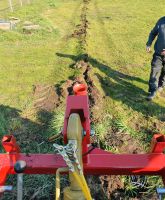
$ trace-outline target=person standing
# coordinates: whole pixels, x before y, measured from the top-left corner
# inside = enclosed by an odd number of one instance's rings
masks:
[[[146,50],[148,53],[151,52],[151,47],[152,43],[157,36],[157,39],[154,46],[154,51],[153,58],[151,62],[151,70],[149,82],[149,94],[147,98],[147,100],[151,100],[156,96],[156,92],[159,91],[161,92],[165,86],[165,16],[161,18],[157,21],[157,22],[153,29],[151,31],[149,35],[148,40],[146,44]]]

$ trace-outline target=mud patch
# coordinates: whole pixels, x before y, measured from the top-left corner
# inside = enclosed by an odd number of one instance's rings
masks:
[[[73,67],[75,69],[81,69],[82,73],[84,74],[86,71],[88,67],[88,62],[85,60],[81,60],[77,62]],[[88,58],[83,58],[86,59]]]
[[[81,23],[76,26],[76,28],[71,35],[71,37],[73,37],[79,39],[80,43],[82,44],[82,48],[85,48],[86,41],[87,31],[89,27],[89,21],[87,19],[87,15],[88,5],[90,1],[91,0],[83,0],[83,6],[81,12],[80,18]]]
[[[76,26],[76,30],[74,30],[74,32],[71,36],[76,38],[80,38],[79,37],[84,35],[84,37],[86,37],[88,25],[88,21],[86,19],[85,23],[81,24],[82,25],[78,25]]]
[[[88,90],[90,102],[90,107],[92,110],[93,115],[92,116],[94,122],[96,120],[97,116],[95,112],[99,113],[98,112],[98,111],[100,112],[102,108],[103,103],[102,98],[103,100],[103,97],[100,92],[97,88],[93,80],[92,75],[92,67],[88,64],[87,68],[83,75],[84,75],[84,78],[88,86]],[[95,120],[94,119],[95,117]]]
[[[66,81],[61,85],[59,90],[60,92],[60,100],[62,98],[66,99],[68,95],[72,95],[73,93],[73,80],[68,80]]]
[[[82,83],[87,85],[88,91],[89,101],[90,105],[89,105],[91,113],[91,122],[93,123],[100,120],[99,119],[101,118],[100,114],[101,116],[103,109],[103,96],[98,89],[94,82],[93,74],[92,71],[92,67],[89,63],[88,61],[89,59],[88,54],[84,54],[83,56],[82,54],[83,59],[80,60],[75,63],[72,68],[79,71],[79,75],[73,78],[73,80],[66,81],[62,87],[62,94],[64,94],[63,97],[66,97],[68,93],[69,94],[68,90],[70,90],[70,94],[73,94],[73,88],[74,84],[79,83],[81,84]],[[67,86],[68,84],[69,81],[69,87]]]
[[[100,179],[102,187],[102,188],[104,192],[108,198],[109,200],[110,198],[112,193],[117,190],[122,189],[124,189],[124,185],[121,181],[121,177],[120,176],[116,176],[112,175],[113,176],[101,176]]]
[[[123,199],[124,193],[124,184],[119,180],[121,179],[120,176],[109,176],[106,175],[98,177],[94,176],[87,176],[87,181],[90,186],[92,196],[95,200],[110,199],[117,199],[115,200]]]
[[[66,101],[67,96],[70,95],[74,95],[73,88],[73,86],[77,83],[82,84],[86,84],[86,83],[82,75],[78,75],[80,76],[75,77],[72,79],[70,79],[64,82],[59,88],[60,97],[60,101],[66,100],[64,101]]]
[[[86,84],[88,89],[89,103],[90,103],[89,108],[90,106],[91,116],[91,122],[94,123],[99,121],[101,122],[102,117],[101,117],[103,110],[103,96],[95,85],[93,76],[95,76],[92,73],[92,65],[91,67],[88,61],[88,56],[87,54],[81,57],[83,57],[83,58],[72,65],[72,68],[79,73],[76,73],[79,75],[74,76],[70,79],[66,81],[60,86],[59,87],[59,96],[60,102],[66,99],[68,95],[73,95],[73,86],[77,83],[82,84]]]
[[[35,109],[40,110],[45,110],[50,112],[54,110],[56,106],[57,107],[59,103],[59,97],[56,91],[56,88],[52,85],[47,85],[37,84],[39,85],[35,85],[33,90],[34,92],[34,105]]]
[[[139,143],[136,139],[132,138],[130,134],[125,132],[121,132],[113,131],[112,128],[106,136],[105,135],[105,140],[107,145],[113,147],[111,148],[117,149],[119,153],[135,154],[140,153],[144,153],[143,149]]]

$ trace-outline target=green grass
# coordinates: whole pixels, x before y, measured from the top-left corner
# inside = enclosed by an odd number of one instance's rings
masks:
[[[9,7],[9,5],[8,1],[3,0],[5,1],[0,1],[0,10],[4,10],[5,9]],[[3,11],[1,11],[1,12],[2,12]]]
[[[145,151],[147,151],[150,146],[150,142],[153,134],[158,132],[165,133],[164,121],[161,119],[165,112],[165,99],[159,95],[153,102],[147,102],[145,99],[147,95],[149,74],[150,72],[150,62],[152,58],[152,54],[147,54],[145,51],[145,45],[150,31],[160,17],[164,15],[163,6],[163,2],[147,1],[111,1],[105,0],[104,2],[100,0],[95,0],[90,3],[88,19],[90,23],[90,29],[88,30],[87,43],[87,51],[90,57],[89,61],[94,68],[94,73],[100,82],[100,89],[105,95],[105,109],[103,112],[113,116],[112,123],[118,131],[129,133],[133,137],[140,141]],[[98,131],[101,141],[107,124],[103,122]],[[154,192],[156,183],[156,181],[151,178],[149,181],[151,186],[150,191],[148,189],[148,194]],[[108,150],[116,152],[118,149],[107,146],[106,141],[102,141],[104,148]],[[134,188],[126,188],[127,195],[134,191]],[[127,185],[127,181],[125,178],[124,180]]]
[[[164,102],[165,104],[165,99],[159,95],[152,103],[144,101],[147,94],[150,69],[150,62],[153,55],[145,53],[145,46],[149,32],[159,18],[164,15],[163,4],[161,1],[157,2],[152,1],[152,3],[146,0],[142,2],[138,1],[116,1],[110,2],[105,0],[104,3],[100,0],[95,0],[90,5],[90,9],[88,19],[90,22],[90,28],[88,31],[87,49],[90,56],[90,61],[95,71],[95,73],[101,83],[101,88],[106,96],[106,108],[111,113],[118,113],[120,118],[120,115],[124,116],[126,123],[134,128],[135,124],[139,123],[139,131],[146,129],[155,131],[153,126],[154,122],[159,124],[159,131],[165,132],[164,126],[160,119],[165,111]],[[157,9],[153,8],[157,5]]]
[[[1,16],[2,12],[9,12],[10,11],[10,7],[9,2],[10,1],[2,0],[0,2],[0,14]],[[20,4],[20,2],[16,0],[13,0],[12,3],[13,8],[15,8],[16,5],[18,7]]]
[[[12,16],[18,17],[21,21],[13,32],[6,32],[0,31],[0,72],[0,126],[1,136],[10,132],[14,133],[23,152],[48,153],[53,152],[52,144],[47,142],[47,137],[53,135],[57,128],[54,119],[57,119],[56,114],[43,113],[39,113],[35,116],[31,115],[31,109],[33,109],[33,85],[38,84],[57,84],[68,79],[68,77],[74,75],[74,70],[70,69],[68,66],[74,63],[68,59],[64,60],[64,59],[56,55],[56,53],[65,53],[80,54],[79,50],[77,50],[77,42],[69,37],[74,29],[80,18],[79,13],[80,1],[63,1],[59,0],[55,1],[50,0],[42,1],[35,0],[31,5],[26,5],[20,9],[18,8],[14,13],[0,12],[1,18],[7,19]],[[28,199],[35,196],[35,193],[38,199],[52,199],[54,195],[54,181],[53,176],[25,176],[24,199]],[[31,34],[24,34],[22,28],[24,21],[30,21],[41,26],[42,29]],[[4,195],[4,199],[16,199],[15,195]],[[32,188],[31,181],[35,182]]]
[[[40,153],[53,152],[52,145],[46,143],[47,137],[52,135],[52,131],[58,133],[62,119],[63,112],[43,113],[33,116],[33,85],[38,84],[59,84],[63,81],[67,80],[70,76],[75,76],[80,73],[68,67],[83,55],[84,50],[78,40],[69,37],[80,23],[80,16],[82,5],[82,0],[43,0],[45,1],[34,0],[32,4],[17,9],[14,13],[6,12],[0,12],[0,18],[7,19],[12,16],[18,17],[21,21],[12,32],[8,32],[0,31],[0,134],[1,136],[11,131],[15,134],[24,152],[36,152]],[[106,133],[109,126],[115,128],[120,132],[127,132],[141,142],[145,150],[148,150],[151,138],[154,133],[159,132],[165,133],[165,128],[163,119],[165,119],[165,99],[159,95],[153,102],[147,102],[145,98],[147,94],[150,69],[150,62],[153,55],[145,53],[145,45],[149,32],[159,18],[164,15],[164,3],[160,0],[156,1],[152,0],[135,1],[117,0],[112,1],[106,0],[92,0],[89,4],[87,18],[89,22],[89,27],[87,37],[86,53],[89,53],[89,61],[93,68],[93,74],[95,82],[101,93],[105,95],[103,113],[105,116],[100,124],[95,124],[96,133],[104,148],[111,151],[117,152],[117,150],[107,145],[104,139]],[[39,24],[42,29],[31,34],[25,34],[22,29],[24,21],[30,21],[35,24]],[[42,181],[41,186],[39,199],[51,198],[49,192],[46,193]],[[38,191],[38,185],[33,190],[29,189],[29,178],[26,179],[28,190],[32,196]],[[152,193],[158,180],[154,178],[149,181],[154,187],[148,188]],[[44,181],[52,181],[54,177],[48,177],[44,176]],[[134,192],[134,188],[128,185],[128,192]],[[36,178],[38,184],[42,180],[42,176]]]
[[[71,69],[67,65],[73,61],[63,60],[55,54],[62,51],[67,53],[67,51],[74,53],[76,53],[76,42],[71,39],[67,41],[68,30],[73,30],[74,26],[74,18],[76,22],[79,17],[77,12],[77,18],[75,10],[79,7],[80,2],[78,1],[73,4],[73,1],[68,2],[66,1],[62,2],[58,1],[54,3],[58,6],[54,7],[50,6],[50,1],[34,1],[33,5],[26,6],[14,13],[7,14],[20,18],[21,22],[17,27],[17,29],[11,32],[1,32],[0,37],[1,42],[0,47],[0,55],[1,61],[0,68],[1,72],[0,77],[0,89],[1,93],[0,98],[2,104],[7,104],[15,107],[24,108],[24,103],[30,96],[32,92],[32,85],[39,83],[48,83],[55,84],[63,80],[65,80],[73,73]],[[42,26],[42,30],[30,35],[23,34],[21,28],[24,21],[29,21]]]

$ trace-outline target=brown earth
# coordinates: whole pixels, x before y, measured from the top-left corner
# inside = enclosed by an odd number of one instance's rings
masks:
[[[34,107],[38,110],[45,110],[50,112],[54,110],[56,106],[57,107],[59,103],[59,97],[56,91],[56,88],[52,85],[45,85],[39,84],[34,86]]]

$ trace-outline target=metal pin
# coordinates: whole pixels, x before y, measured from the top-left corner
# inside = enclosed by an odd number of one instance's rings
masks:
[[[17,200],[22,200],[23,198],[23,174],[21,173],[17,175]]]

